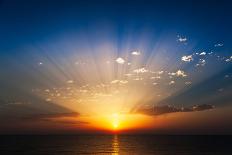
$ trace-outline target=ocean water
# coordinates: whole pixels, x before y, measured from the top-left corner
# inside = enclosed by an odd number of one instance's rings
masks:
[[[0,136],[0,155],[19,155],[67,155],[90,154],[112,154],[116,155],[120,154],[125,155],[192,155],[232,155],[232,136],[168,136],[146,135],[24,135],[10,136]]]

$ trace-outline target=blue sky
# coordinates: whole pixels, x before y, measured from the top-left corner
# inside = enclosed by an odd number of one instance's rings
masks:
[[[227,1],[115,1],[25,1],[2,0],[0,4],[0,99],[2,107],[16,105],[20,105],[32,108],[35,113],[51,113],[73,111],[79,114],[95,114],[105,110],[112,112],[128,112],[141,106],[168,105],[188,107],[197,104],[211,104],[217,107],[231,106],[232,74],[232,47],[231,43],[232,37],[231,3]],[[9,109],[17,112],[21,115],[29,115],[28,110],[21,111],[14,107]],[[3,107],[2,112],[8,113]],[[112,105],[107,105],[108,101]]]

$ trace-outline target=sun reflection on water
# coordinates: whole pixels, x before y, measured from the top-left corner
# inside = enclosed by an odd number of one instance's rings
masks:
[[[114,135],[113,137],[112,144],[112,154],[115,155],[119,155],[120,145],[119,147],[118,135]]]

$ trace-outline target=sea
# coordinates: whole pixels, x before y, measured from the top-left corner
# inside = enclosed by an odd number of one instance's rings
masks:
[[[93,155],[232,155],[232,136],[194,135],[189,136],[185,135],[118,135],[114,135],[4,135],[0,136],[0,155],[80,155],[86,155],[84,154]]]

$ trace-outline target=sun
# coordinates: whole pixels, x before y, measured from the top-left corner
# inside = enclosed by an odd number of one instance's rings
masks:
[[[117,130],[119,127],[120,122],[119,115],[118,113],[114,113],[113,115],[112,113],[112,126],[114,130]]]

